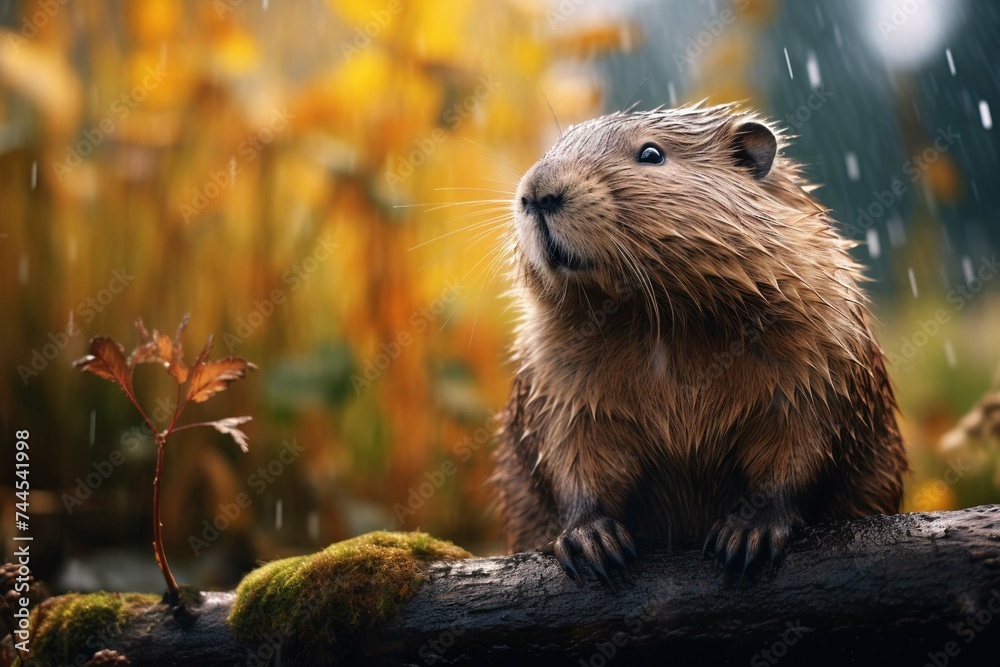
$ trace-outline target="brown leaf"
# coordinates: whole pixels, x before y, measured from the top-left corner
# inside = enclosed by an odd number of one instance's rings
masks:
[[[221,433],[231,435],[244,453],[248,453],[248,439],[246,434],[236,427],[252,420],[252,416],[241,416],[228,418],[206,423]]]
[[[173,340],[154,329],[151,335],[146,329],[141,318],[137,319],[136,328],[139,334],[139,342],[129,357],[130,365],[142,363],[161,363],[180,385],[188,379],[189,370],[183,360],[183,350],[181,342],[181,335],[188,322],[188,316],[184,315]]]
[[[131,369],[125,357],[123,347],[110,338],[106,337],[95,337],[90,344],[89,354],[73,362],[73,366],[83,371],[92,373],[100,377],[117,383],[129,396],[133,395],[131,376]]]
[[[191,371],[190,383],[188,389],[186,399],[197,403],[203,402],[215,394],[228,388],[229,384],[244,377],[246,370],[256,369],[255,365],[240,357],[226,357],[222,359],[213,361],[205,361],[212,344],[211,338],[196,361]]]
[[[189,321],[189,313],[185,313],[175,332],[174,343],[174,354],[172,362],[174,368],[183,368],[183,378],[179,375],[176,376],[179,383],[185,382],[188,376],[188,370],[183,361],[183,348],[181,340],[182,334],[188,325]]]

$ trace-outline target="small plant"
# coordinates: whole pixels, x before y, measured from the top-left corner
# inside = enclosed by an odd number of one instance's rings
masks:
[[[140,318],[135,322],[140,341],[126,359],[122,346],[109,337],[96,337],[90,343],[89,354],[73,363],[75,367],[116,383],[125,393],[153,433],[157,449],[157,460],[153,494],[154,550],[157,562],[165,578],[169,600],[172,605],[178,604],[178,585],[170,570],[163,547],[160,517],[160,483],[166,442],[172,433],[191,428],[207,426],[232,437],[244,453],[248,451],[247,435],[238,427],[251,420],[250,416],[232,417],[210,422],[192,423],[178,426],[177,422],[186,406],[191,402],[199,403],[228,388],[231,383],[244,377],[248,369],[256,369],[255,365],[240,357],[229,356],[218,360],[207,360],[212,344],[211,336],[190,368],[184,363],[181,336],[188,323],[188,316],[184,315],[172,340],[155,330],[149,333]],[[160,432],[141,407],[134,393],[132,378],[135,366],[144,363],[160,363],[177,382],[177,399],[173,415],[167,427]]]

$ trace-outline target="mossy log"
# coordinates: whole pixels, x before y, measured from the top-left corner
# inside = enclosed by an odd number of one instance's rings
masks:
[[[402,609],[351,637],[324,638],[312,628],[292,627],[287,631],[238,640],[227,621],[238,593],[206,593],[191,622],[178,623],[161,604],[132,619],[102,646],[128,657],[130,665],[331,664],[413,665],[491,664],[544,665],[670,664],[811,665],[872,664],[878,661],[911,665],[995,664],[1000,651],[1000,504],[958,511],[874,517],[804,529],[790,545],[784,564],[773,579],[749,581],[727,589],[720,574],[694,550],[667,551],[639,543],[641,566],[636,582],[611,593],[592,577],[581,588],[567,579],[553,558],[535,554],[430,562],[423,571],[423,582]],[[310,613],[325,611],[308,607],[309,590],[300,590],[295,599]],[[265,604],[285,606],[258,610],[270,615],[288,607],[276,596]]]

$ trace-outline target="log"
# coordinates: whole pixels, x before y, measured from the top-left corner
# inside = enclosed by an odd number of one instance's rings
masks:
[[[760,579],[725,588],[722,575],[695,550],[670,551],[640,542],[640,569],[635,583],[609,592],[591,574],[582,587],[569,581],[553,558],[534,553],[431,564],[426,583],[391,622],[335,647],[291,634],[247,642],[234,639],[225,619],[235,597],[233,592],[206,593],[196,619],[186,629],[161,605],[128,624],[121,633],[107,639],[106,647],[127,656],[132,666],[269,664],[335,664],[338,655],[347,664],[396,665],[630,665],[649,664],[832,665],[877,663],[920,665],[995,664],[1000,653],[1000,504],[957,511],[879,516],[806,528],[791,542],[783,565],[771,580]],[[293,663],[286,658],[293,649],[299,651]]]

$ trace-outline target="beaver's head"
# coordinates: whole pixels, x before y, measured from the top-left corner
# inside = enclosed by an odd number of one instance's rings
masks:
[[[756,115],[727,106],[704,108],[696,106],[669,110],[612,114],[571,127],[521,179],[514,203],[516,261],[528,285],[539,297],[564,294],[568,284],[593,287],[612,295],[624,288],[667,302],[676,297],[710,307],[715,298],[739,301],[745,296],[801,279],[811,262],[831,271],[852,266],[844,253],[845,243],[832,231],[823,209],[810,198],[798,177],[796,166],[779,154],[779,134]]]

